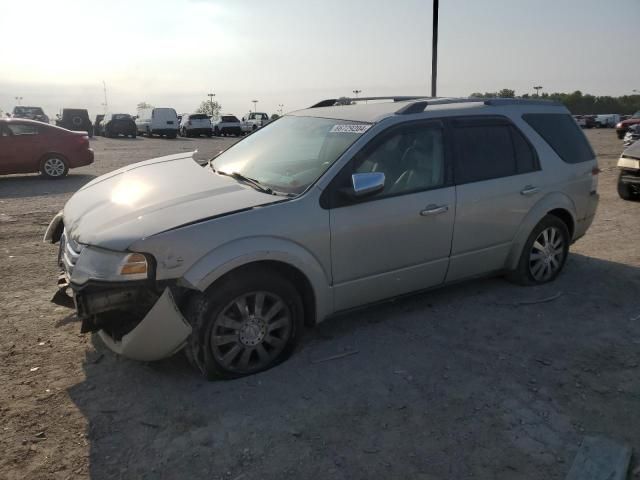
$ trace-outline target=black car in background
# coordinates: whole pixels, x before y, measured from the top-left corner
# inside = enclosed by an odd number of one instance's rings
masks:
[[[74,131],[86,131],[91,138],[92,138],[94,130],[87,111],[86,109],[63,109],[62,114],[56,121],[56,125],[63,128]]]
[[[12,118],[20,118],[27,119],[49,123],[49,117],[46,115],[41,107],[23,106],[15,106],[12,113]]]
[[[98,136],[103,134],[102,133],[100,128],[100,124],[103,119],[104,119],[105,115],[103,114],[96,115],[96,116],[94,124],[94,135]]]
[[[120,135],[129,136],[136,139],[137,131],[136,125],[131,115],[118,113],[114,114],[107,113],[102,121],[100,125],[100,130],[105,137],[116,137]]]

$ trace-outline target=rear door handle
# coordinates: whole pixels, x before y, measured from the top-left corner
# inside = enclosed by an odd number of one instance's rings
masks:
[[[539,192],[539,188],[531,185],[526,185],[522,191],[521,189],[521,194],[526,196],[535,194]]]
[[[436,215],[444,213],[448,211],[448,205],[428,205],[425,209],[420,212],[421,217],[422,216],[427,216]]]

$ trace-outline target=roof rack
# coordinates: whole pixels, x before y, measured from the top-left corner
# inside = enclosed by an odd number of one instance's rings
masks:
[[[368,97],[359,97],[353,98],[347,97],[343,97],[335,99],[329,99],[323,100],[311,106],[310,108],[328,107],[343,104],[349,104],[353,102],[361,101],[386,100],[391,100],[396,102],[429,98],[428,96],[424,95],[420,96],[390,96]],[[337,103],[339,102],[345,102],[343,103]]]
[[[557,106],[563,106],[558,102],[550,100],[511,98],[498,98],[486,99],[472,97],[468,98],[436,98],[424,101],[411,102],[394,113],[401,115],[421,113],[430,105],[456,104],[461,103],[482,103],[488,106],[528,105]]]

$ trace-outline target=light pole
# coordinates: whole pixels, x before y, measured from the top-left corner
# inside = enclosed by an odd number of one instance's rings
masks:
[[[213,97],[216,95],[213,93],[208,93],[207,96],[208,96],[210,100],[210,104],[211,116],[213,119]]]
[[[431,97],[436,97],[437,73],[437,58],[438,36],[438,22],[439,0],[433,0],[433,15],[432,38],[432,46],[431,87]]]
[[[536,96],[539,97],[540,95],[539,96],[539,91],[544,87],[540,86],[534,86],[533,89],[536,90]]]
[[[20,105],[20,103],[23,99],[23,97],[21,96],[18,96],[14,97],[18,105]]]
[[[257,111],[257,106],[258,100],[254,100],[256,99],[252,100],[252,101],[254,105],[254,113],[258,112]]]
[[[363,91],[359,89],[355,89],[354,91],[353,89],[353,92],[355,96],[356,100],[358,98],[358,94],[359,94]]]

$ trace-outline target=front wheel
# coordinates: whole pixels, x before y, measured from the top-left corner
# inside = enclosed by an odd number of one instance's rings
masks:
[[[303,326],[303,309],[301,297],[290,282],[275,272],[267,269],[253,268],[231,274],[217,282],[200,297],[192,300],[187,310],[187,317],[194,328],[187,346],[187,355],[192,363],[208,378],[234,378],[252,374],[271,368],[286,359],[292,352],[300,337]]]
[[[63,177],[67,175],[68,171],[68,167],[65,159],[60,156],[56,155],[51,155],[46,158],[42,161],[41,168],[41,173],[44,177],[52,179],[58,179]]]
[[[624,200],[633,200],[639,197],[633,190],[633,187],[629,184],[622,181],[622,172],[619,176],[617,186],[617,191],[620,198]]]
[[[517,268],[507,275],[508,279],[522,285],[538,285],[550,282],[557,277],[565,265],[569,250],[570,236],[567,226],[561,219],[552,215],[546,215],[536,226],[531,233],[524,246]]]

